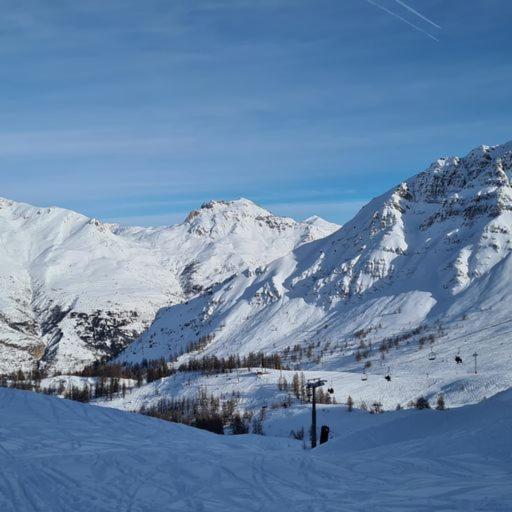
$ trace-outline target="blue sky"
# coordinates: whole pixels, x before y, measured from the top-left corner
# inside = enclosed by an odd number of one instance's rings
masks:
[[[60,205],[105,220],[131,224],[156,225],[176,223],[205,200],[247,197],[277,213],[302,218],[317,214],[335,222],[346,222],[364,202],[422,169],[439,156],[464,153],[479,144],[496,144],[512,139],[512,57],[512,3],[508,0],[404,0],[336,0],[100,1],[3,1],[0,23],[0,158],[1,196],[42,205]],[[440,29],[406,8],[406,4],[434,22]]]

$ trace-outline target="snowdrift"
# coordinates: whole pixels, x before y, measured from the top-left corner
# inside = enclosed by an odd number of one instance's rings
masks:
[[[169,511],[317,511],[476,510],[496,511],[512,509],[512,487],[509,482],[512,466],[512,392],[506,392],[477,405],[446,411],[404,411],[379,415],[344,413],[345,434],[313,451],[303,450],[300,443],[282,439],[257,436],[226,437],[129,413],[85,405],[17,390],[0,389],[0,510],[7,512],[50,511],[54,512]]]

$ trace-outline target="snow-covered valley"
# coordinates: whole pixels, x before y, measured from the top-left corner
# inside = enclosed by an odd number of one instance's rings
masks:
[[[226,357],[260,352],[279,355],[284,372],[305,372],[306,377],[325,377],[340,403],[350,395],[357,404],[379,401],[386,410],[407,404],[423,395],[432,400],[442,393],[451,408],[476,402],[512,386],[512,365],[510,304],[512,231],[510,219],[512,208],[512,144],[474,149],[465,157],[439,158],[430,168],[372,201],[341,229],[316,217],[302,223],[274,216],[247,200],[209,202],[190,214],[184,223],[170,228],[127,228],[105,224],[59,208],[41,209],[4,200],[0,212],[3,245],[2,270],[1,367],[5,373],[38,366],[63,374],[118,351],[141,333],[116,359],[131,364],[149,360],[178,358],[175,367],[206,357]],[[272,403],[277,384],[275,371],[270,370],[253,382],[245,378],[233,388],[231,375],[178,374],[135,390],[108,405],[135,411],[161,397],[189,396],[215,378],[214,395],[226,388],[243,396],[251,411]],[[272,394],[260,392],[265,379],[272,380]]]
[[[2,459],[1,510],[70,510],[102,510],[181,510],[327,510],[409,510],[414,495],[414,510],[508,510],[512,507],[510,406],[512,382],[512,319],[510,313],[512,282],[512,142],[508,145],[477,148],[463,158],[439,159],[428,169],[370,202],[342,228],[316,218],[302,222],[276,217],[247,200],[206,203],[179,225],[167,228],[126,228],[102,223],[65,210],[36,208],[3,200],[0,208],[1,263],[0,372],[3,386],[22,387],[90,403],[85,405],[10,389],[0,389],[0,455]],[[317,424],[330,427],[329,443],[308,451],[311,407],[304,388],[308,379],[323,379]],[[222,432],[264,434],[224,437],[147,416],[167,419]],[[421,399],[432,409],[416,410]]]
[[[512,365],[510,304],[512,285],[511,253],[512,169],[512,144],[477,148],[464,157],[438,159],[430,168],[367,204],[353,220],[328,237],[306,244],[260,268],[241,273],[186,302],[162,309],[149,329],[117,358],[129,363],[150,359],[175,357],[193,343],[199,343],[200,349],[180,356],[177,364],[199,358],[261,352],[279,354],[285,368],[329,375],[340,402],[350,395],[358,402],[379,400],[387,410],[423,395],[433,398],[442,392],[452,407],[473,403],[511,387]]]
[[[2,385],[25,387],[90,403],[83,405],[39,394],[0,389],[2,477],[0,503],[2,510],[86,510],[160,510],[164,504],[171,510],[280,510],[288,506],[298,510],[408,510],[414,496],[414,510],[509,510],[512,505],[510,413],[512,366],[510,303],[511,277],[512,145],[478,148],[465,157],[438,160],[432,167],[369,203],[342,229],[316,218],[302,223],[275,217],[246,200],[207,203],[179,226],[158,229],[126,228],[104,224],[65,210],[35,208],[6,201],[2,202],[2,361]],[[311,408],[304,387],[308,379],[325,379],[318,411],[318,424],[330,427],[329,443],[308,451]],[[148,416],[178,421],[229,434],[250,432],[264,435],[220,436]],[[79,372],[85,364],[118,353],[110,362]],[[13,374],[17,370],[30,370],[36,365],[49,376]],[[432,409],[417,410],[420,400],[428,401]]]

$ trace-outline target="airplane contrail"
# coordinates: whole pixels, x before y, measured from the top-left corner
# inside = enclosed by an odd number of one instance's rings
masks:
[[[402,21],[416,30],[422,33],[428,37],[439,43],[439,39],[408,20],[405,18],[383,6],[372,0],[366,0],[366,2],[374,6],[379,8],[394,17]]]
[[[439,29],[443,28],[437,24],[433,21],[422,14],[413,8],[411,7],[401,0],[395,0],[396,4],[397,3],[417,16],[435,27]]]

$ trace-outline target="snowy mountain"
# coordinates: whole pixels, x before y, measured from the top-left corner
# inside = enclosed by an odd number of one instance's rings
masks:
[[[265,436],[223,436],[147,417],[16,390],[0,389],[0,416],[2,420],[2,443],[0,453],[0,509],[5,512],[33,512],[49,509],[53,512],[131,510],[135,511],[190,510],[238,512],[295,510],[317,512],[345,510],[486,511],[511,510],[512,492],[510,484],[512,397],[510,391],[477,405],[448,411],[411,410],[382,414],[348,413],[344,406],[331,406],[328,421],[339,434],[316,450],[303,450],[301,441]],[[295,422],[294,411],[281,409],[274,425],[288,431]]]
[[[317,218],[301,222],[275,216],[246,199],[231,201],[210,201],[191,213],[182,224],[163,228],[127,228],[99,222],[74,212],[58,208],[42,208],[0,199],[0,373],[31,368],[36,362],[64,371],[79,367],[103,355],[112,355],[138,336],[152,321],[157,310],[165,305],[180,303],[236,272],[267,263],[306,242],[328,235],[339,227]]]
[[[252,351],[280,352],[291,367],[300,362],[302,367],[362,373],[365,363],[369,374],[394,373],[397,378],[422,378],[424,389],[429,387],[428,379],[436,379],[437,389],[447,392],[473,372],[473,353],[477,351],[480,377],[478,396],[494,393],[509,386],[512,364],[510,345],[512,284],[512,142],[501,146],[476,148],[466,156],[439,159],[426,170],[370,202],[348,223],[326,238],[309,243],[262,267],[242,273],[189,302],[161,310],[149,330],[121,354],[120,360],[132,361],[176,354],[194,340],[208,339],[209,343],[199,355],[247,354]],[[455,365],[453,358],[458,351],[464,365]],[[288,348],[300,344],[301,352]]]

